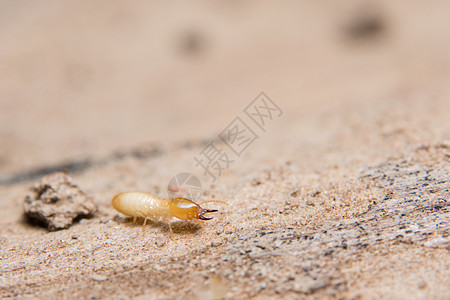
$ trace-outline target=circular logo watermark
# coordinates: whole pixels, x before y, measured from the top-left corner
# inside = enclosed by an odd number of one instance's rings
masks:
[[[167,189],[169,197],[174,198],[180,197],[187,198],[195,202],[201,198],[202,193],[202,189],[200,180],[194,175],[190,173],[184,172],[185,173],[180,173],[173,177],[169,182]]]

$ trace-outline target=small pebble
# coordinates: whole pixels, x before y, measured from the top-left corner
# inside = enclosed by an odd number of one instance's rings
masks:
[[[160,236],[156,238],[154,243],[156,243],[154,244],[158,247],[163,247],[166,243],[166,239],[164,237]]]
[[[91,275],[91,279],[95,280],[96,281],[103,281],[107,280],[107,277],[102,275],[94,274],[95,275]]]
[[[285,242],[281,240],[277,240],[276,242],[275,240],[274,247],[274,248],[278,248]]]
[[[425,289],[427,287],[427,283],[423,280],[420,280],[418,284],[418,288],[421,289]]]
[[[313,199],[309,198],[306,200],[306,205],[311,206],[315,206],[315,201]]]
[[[215,231],[216,234],[219,235],[222,233],[223,233],[223,227],[222,226],[218,226]]]
[[[321,192],[319,190],[315,190],[311,192],[310,191],[310,196],[313,197],[314,197],[318,196]]]
[[[292,192],[289,194],[293,197],[297,197],[299,194],[299,190],[296,190]]]

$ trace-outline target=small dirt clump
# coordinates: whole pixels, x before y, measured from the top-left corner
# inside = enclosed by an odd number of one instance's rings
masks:
[[[96,212],[96,205],[73,181],[72,177],[64,173],[59,172],[43,177],[41,181],[33,186],[30,190],[24,201],[24,210],[26,215],[32,220],[36,220],[44,224],[49,231],[54,231],[68,228],[72,225],[75,219],[79,218],[90,217]]]

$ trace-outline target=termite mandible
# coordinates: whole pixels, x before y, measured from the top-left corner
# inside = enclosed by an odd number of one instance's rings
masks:
[[[134,223],[140,217],[145,218],[144,221],[143,226],[145,226],[148,219],[154,221],[161,221],[168,224],[172,237],[173,231],[170,222],[173,217],[181,220],[187,220],[192,221],[200,225],[205,232],[205,226],[198,220],[211,220],[211,217],[205,217],[204,214],[209,213],[216,212],[219,210],[213,209],[204,209],[198,204],[186,198],[160,198],[149,193],[141,192],[125,192],[116,195],[112,200],[112,206],[118,211],[123,214],[134,218]],[[222,202],[217,200],[209,200],[202,203],[213,202]]]

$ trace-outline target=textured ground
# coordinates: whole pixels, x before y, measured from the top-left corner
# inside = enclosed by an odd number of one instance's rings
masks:
[[[118,298],[153,299],[182,298],[216,299],[279,298],[447,299],[450,292],[450,117],[450,93],[447,85],[450,74],[448,2],[442,1],[425,2],[398,1],[314,3],[293,1],[281,6],[271,2],[222,1],[169,4],[141,2],[68,2],[59,5],[0,1],[0,142],[0,297],[41,298]],[[203,189],[202,199],[218,199],[225,202],[206,205],[220,210],[213,220],[205,222],[206,233],[200,226],[186,222],[173,222],[174,236],[170,240],[168,225],[151,222],[143,229],[112,209],[109,201],[119,192],[134,190],[150,192],[165,197],[170,179],[180,172],[191,172],[200,178]],[[52,232],[31,222],[23,215],[23,204],[29,189],[45,175],[58,170],[68,171],[76,185],[99,207],[93,218],[78,220],[71,228]],[[258,138],[238,157],[218,137],[237,116],[248,123]],[[212,141],[233,160],[215,181],[196,165],[195,159]],[[283,112],[259,128],[246,116],[244,109],[263,90]]]

